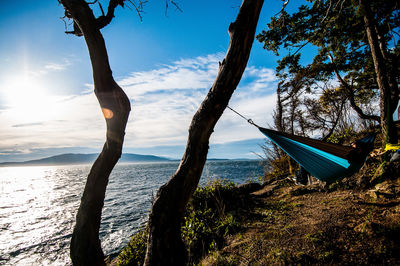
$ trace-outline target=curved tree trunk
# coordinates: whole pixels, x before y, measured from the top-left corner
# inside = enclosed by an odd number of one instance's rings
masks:
[[[108,57],[104,41],[92,11],[86,2],[82,0],[60,0],[69,16],[73,18],[80,31],[84,35],[89,52],[92,65],[94,82],[95,93],[100,105],[105,118],[107,127],[106,140],[102,151],[91,168],[84,191],[79,209],[77,215],[70,248],[70,255],[74,265],[104,265],[104,257],[99,238],[99,231],[106,188],[109,176],[111,172],[121,155],[125,129],[130,110],[130,103],[127,96],[114,80],[112,74],[109,64]]]
[[[231,39],[226,57],[220,65],[220,69],[217,77],[208,94],[194,116],[189,129],[189,134],[186,149],[178,169],[169,181],[158,190],[149,218],[149,233],[145,265],[183,265],[186,261],[185,250],[180,233],[181,221],[185,207],[197,186],[206,160],[209,146],[209,139],[218,120],[227,106],[230,99],[240,80],[246,66],[252,45],[260,11],[264,0],[244,0],[236,20],[229,27],[229,32]]]
[[[386,143],[397,144],[398,141],[397,130],[393,122],[393,114],[397,107],[398,101],[398,92],[397,83],[394,88],[390,86],[390,78],[381,49],[379,43],[378,36],[375,29],[375,22],[369,6],[369,0],[359,0],[359,4],[362,11],[368,42],[373,60],[377,82],[380,92],[380,109],[381,125],[383,133],[384,134]],[[392,99],[392,90],[395,91],[396,99]]]

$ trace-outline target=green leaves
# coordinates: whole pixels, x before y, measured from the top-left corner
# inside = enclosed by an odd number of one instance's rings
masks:
[[[216,180],[208,185],[197,189],[187,207],[182,228],[182,237],[187,247],[191,263],[195,262],[210,251],[222,246],[224,241],[224,237],[238,230],[239,224],[234,217],[232,213],[229,212],[229,208],[238,204],[237,202],[240,198],[237,188],[233,183],[221,180]]]

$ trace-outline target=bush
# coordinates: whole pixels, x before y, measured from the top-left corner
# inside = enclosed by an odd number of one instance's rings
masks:
[[[139,230],[136,234],[132,236],[130,241],[127,245],[118,256],[117,265],[143,265],[144,260],[147,246],[147,234],[148,232],[147,227],[145,229]]]
[[[229,211],[233,209],[240,201],[238,195],[239,193],[237,188],[233,183],[218,180],[206,186],[200,187],[196,190],[186,209],[182,230],[182,237],[187,247],[189,256],[190,263],[194,263],[209,252],[218,249],[224,244],[224,240],[226,236],[235,232],[239,229],[239,224],[234,217]]]
[[[205,255],[210,251],[213,251],[221,247],[224,243],[224,237],[237,231],[239,227],[239,225],[234,216],[230,211],[244,203],[239,191],[234,183],[223,180],[216,180],[206,186],[197,188],[187,206],[184,216],[181,230],[182,234],[182,238],[187,248],[189,256],[190,264],[196,263]],[[147,241],[146,237],[148,232],[147,227],[135,234],[127,245],[119,255],[117,265],[142,265],[144,261],[146,249]]]

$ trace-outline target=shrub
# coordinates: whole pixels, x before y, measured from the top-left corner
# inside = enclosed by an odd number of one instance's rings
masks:
[[[187,247],[190,261],[192,263],[196,262],[210,251],[220,248],[223,244],[226,236],[237,231],[240,225],[229,211],[233,209],[238,203],[238,192],[237,187],[232,183],[221,180],[217,180],[208,185],[197,189],[189,203],[185,213],[182,229],[182,237]]]
[[[237,231],[240,225],[230,211],[243,203],[238,189],[232,182],[228,182],[224,180],[216,180],[205,186],[197,188],[187,206],[183,219],[182,228],[182,238],[187,248],[189,256],[190,263],[195,263],[210,251],[214,251],[222,246],[224,242],[224,237]],[[118,256],[118,265],[142,265],[144,261],[147,242],[147,228],[138,232],[133,236],[128,244]]]
[[[148,232],[147,227],[138,231],[136,234],[132,236],[130,241],[118,256],[117,265],[143,265],[144,260],[147,246],[147,234]]]

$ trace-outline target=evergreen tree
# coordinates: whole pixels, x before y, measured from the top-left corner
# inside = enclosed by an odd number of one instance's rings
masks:
[[[399,71],[400,5],[399,1],[377,0],[372,1],[364,0],[309,0],[299,7],[297,11],[290,14],[285,10],[290,1],[286,1],[280,13],[272,18],[266,29],[257,36],[258,40],[264,44],[264,48],[273,52],[277,55],[283,50],[286,54],[278,61],[277,74],[283,85],[306,79],[303,86],[305,90],[313,91],[318,82],[325,82],[336,78],[339,83],[341,91],[352,107],[358,114],[360,118],[376,121],[381,124],[387,143],[397,143],[397,132],[393,124],[392,116],[398,104],[399,98]],[[316,52],[310,64],[301,64],[301,52],[306,45],[314,46]],[[370,108],[371,100],[375,97],[379,97],[380,113],[372,113]]]

